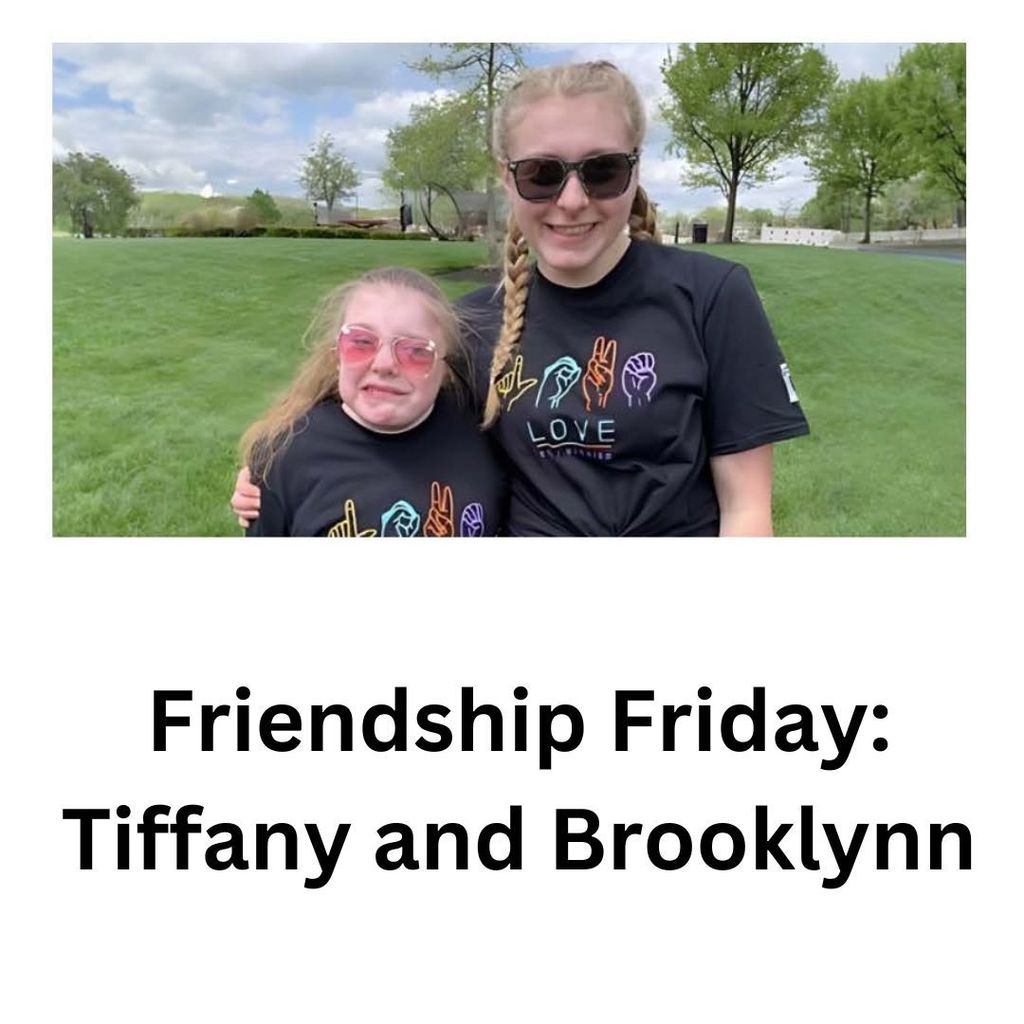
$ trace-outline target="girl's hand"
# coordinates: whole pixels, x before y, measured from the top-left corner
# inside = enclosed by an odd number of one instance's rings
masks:
[[[260,508],[260,488],[251,482],[249,467],[245,466],[240,470],[236,480],[236,487],[231,499],[231,507],[242,529],[247,529],[251,522],[258,517]]]

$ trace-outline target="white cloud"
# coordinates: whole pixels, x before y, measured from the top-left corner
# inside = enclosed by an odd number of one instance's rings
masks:
[[[898,61],[901,50],[909,49],[913,44],[909,43],[874,44],[870,45],[855,43],[828,43],[820,44],[828,56],[837,65],[841,79],[858,78],[863,75],[874,77],[883,77]]]
[[[422,76],[417,80],[403,65],[427,52],[426,46],[347,44],[216,44],[59,44],[55,46],[53,152],[57,158],[73,150],[100,152],[138,176],[143,187],[197,191],[205,185],[247,193],[258,186],[280,194],[298,194],[297,177],[301,159],[315,133],[328,129],[363,176],[361,204],[380,205],[379,178],[384,165],[387,130],[407,120],[411,106],[450,92]],[[659,69],[669,50],[666,43],[547,45],[532,47],[531,63],[542,64],[556,60],[611,59],[633,78],[643,98],[650,122],[642,160],[642,179],[654,199],[669,209],[698,209],[721,198],[714,190],[688,191],[679,182],[683,161],[665,154],[670,133],[656,114],[665,92]],[[836,44],[826,47],[844,75],[879,74],[898,56],[899,46]],[[770,205],[794,194],[808,199],[814,190],[800,165],[782,168],[783,180],[741,196],[742,205]],[[88,97],[105,94],[115,103],[83,105]]]
[[[145,161],[130,156],[116,162],[137,180],[144,190],[195,191],[211,188],[205,171],[195,168],[186,161],[175,159],[156,159]]]
[[[196,191],[212,179],[219,184],[233,177],[237,182],[252,181],[265,188],[273,182],[278,190],[287,183],[292,190],[293,166],[301,144],[279,137],[267,138],[253,133],[245,124],[221,118],[211,125],[172,129],[160,122],[145,119],[122,110],[91,108],[76,108],[55,114],[53,120],[54,152],[69,151],[100,152],[135,176],[143,189]]]
[[[329,131],[348,158],[353,160],[358,166],[367,170],[382,167],[385,159],[384,147],[389,129],[408,120],[410,107],[429,101],[433,96],[445,93],[418,91],[403,91],[379,95],[371,100],[357,104],[348,115],[322,118],[316,122],[316,133]]]
[[[98,90],[119,106],[66,104],[55,113],[53,151],[58,156],[75,149],[100,152],[138,176],[143,187],[196,191],[210,179],[224,186],[261,187],[285,194],[298,194],[297,177],[301,159],[313,135],[329,129],[369,183],[379,180],[388,128],[407,119],[410,106],[450,92],[444,88],[386,88],[408,74],[403,63],[424,55],[426,46],[368,45],[79,44],[55,46],[55,96],[68,101]]]
[[[79,65],[76,81],[88,85],[104,86],[112,99],[129,103],[140,114],[176,124],[206,124],[217,114],[252,114],[258,117],[280,116],[285,102],[296,97],[328,97],[333,93],[367,98],[388,87],[404,67],[404,61],[422,54],[423,47],[392,45],[297,44],[285,45],[247,44],[75,44],[55,46],[54,57]],[[61,79],[72,89],[75,83],[62,70]]]

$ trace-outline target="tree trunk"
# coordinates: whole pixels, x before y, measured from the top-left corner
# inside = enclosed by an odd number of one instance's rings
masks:
[[[489,266],[496,267],[499,262],[499,251],[497,235],[497,223],[495,188],[496,183],[493,165],[495,155],[492,150],[494,108],[495,44],[491,43],[489,50],[485,128],[486,134],[485,147],[491,158],[486,182],[487,204],[487,223],[486,228],[487,250],[487,261]]]
[[[873,191],[869,188],[866,193],[865,198],[865,229],[864,236],[862,240],[862,244],[870,244],[871,210],[871,204],[873,196]]]
[[[426,201],[425,206],[421,195],[421,211],[423,214],[424,221],[433,236],[439,240],[444,240],[443,234],[433,223],[431,219],[432,205],[432,187],[428,185],[425,191],[426,197]]]
[[[735,213],[738,191],[738,182],[734,180],[729,183],[727,199],[727,211],[725,225],[723,233],[723,242],[727,243],[732,243],[735,218]]]
[[[88,239],[93,237],[94,233],[93,225],[89,216],[88,210],[84,210],[82,213],[82,233],[84,238]]]

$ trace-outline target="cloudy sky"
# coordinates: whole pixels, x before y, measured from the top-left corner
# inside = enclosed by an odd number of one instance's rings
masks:
[[[442,86],[406,65],[430,52],[429,46],[412,44],[236,44],[109,43],[55,44],[53,48],[53,154],[58,158],[71,151],[100,152],[135,176],[142,188],[245,196],[258,187],[279,195],[302,195],[296,179],[301,159],[311,141],[322,131],[331,131],[363,177],[357,200],[367,208],[388,203],[379,186],[388,129],[405,121],[411,105],[424,102]],[[659,71],[668,44],[551,44],[528,45],[525,56],[531,66],[583,59],[610,58],[632,76],[647,101],[651,124],[643,154],[642,180],[652,197],[666,210],[694,211],[723,201],[717,190],[685,190],[679,183],[682,162],[665,154],[668,133],[654,115],[664,91]],[[883,74],[910,43],[821,44],[844,78]],[[801,160],[779,165],[780,179],[767,186],[741,194],[740,205],[778,210],[788,200],[797,208],[815,192]]]

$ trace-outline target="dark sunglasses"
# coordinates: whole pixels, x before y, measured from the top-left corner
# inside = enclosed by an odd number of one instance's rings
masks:
[[[639,158],[636,150],[630,153],[613,153],[597,155],[576,162],[567,162],[555,157],[535,157],[509,162],[507,166],[513,177],[518,193],[523,199],[534,202],[547,201],[557,198],[564,187],[570,172],[576,170],[585,193],[592,199],[610,199],[622,195],[629,186],[633,167]]]

